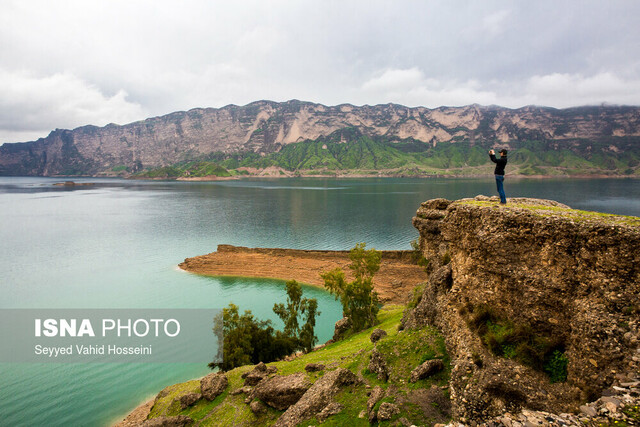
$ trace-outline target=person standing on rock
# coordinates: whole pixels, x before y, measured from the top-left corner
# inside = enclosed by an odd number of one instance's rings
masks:
[[[492,162],[496,163],[494,174],[496,180],[497,190],[500,196],[500,204],[506,204],[506,196],[504,190],[504,181],[505,167],[507,163],[507,150],[503,148],[500,152],[500,157],[498,160],[495,156],[495,152],[493,149],[489,151],[489,155]]]

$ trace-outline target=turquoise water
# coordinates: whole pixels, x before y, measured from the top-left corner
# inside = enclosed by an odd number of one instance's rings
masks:
[[[411,218],[422,201],[439,196],[452,199],[495,193],[493,179],[309,179],[251,180],[199,183],[80,179],[76,182],[96,182],[94,186],[68,188],[51,186],[60,179],[40,178],[0,178],[0,308],[221,308],[232,302],[260,317],[276,320],[271,310],[275,302],[285,302],[284,282],[241,278],[205,278],[185,273],[175,268],[184,258],[214,251],[218,244],[307,249],[348,249],[363,241],[379,250],[408,249],[418,234],[411,225]],[[208,369],[201,365],[113,364],[4,364],[0,364],[0,425],[108,425],[165,386],[206,374]],[[576,208],[640,216],[640,189],[637,180],[517,180],[508,178],[505,184],[507,195],[555,199]],[[304,288],[307,295],[318,298],[322,314],[318,321],[317,333],[322,343],[331,337],[333,324],[340,316],[340,307],[331,296],[316,288]]]

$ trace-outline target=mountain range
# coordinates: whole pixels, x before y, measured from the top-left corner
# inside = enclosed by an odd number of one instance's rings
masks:
[[[562,109],[534,106],[512,109],[495,106],[440,107],[433,109],[392,104],[356,106],[347,104],[335,106],[292,100],[287,102],[258,101],[244,106],[231,105],[220,108],[199,108],[152,118],[124,125],[84,126],[72,130],[56,129],[45,138],[23,143],[6,143],[0,146],[0,175],[72,176],[77,175],[106,176],[141,176],[162,168],[177,172],[155,175],[160,178],[193,173],[194,167],[211,171],[211,165],[234,174],[254,174],[269,168],[277,170],[281,174],[330,174],[347,171],[373,174],[408,175],[489,172],[487,148],[509,148],[518,171],[524,174],[567,174],[592,173],[637,176],[640,157],[640,107],[603,105]]]

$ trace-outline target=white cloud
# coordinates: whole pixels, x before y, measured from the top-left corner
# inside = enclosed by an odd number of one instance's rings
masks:
[[[588,76],[584,76],[580,74],[554,73],[534,76],[529,79],[526,88],[526,96],[532,99],[532,103],[562,107],[566,107],[578,105],[607,103],[620,104],[637,104],[640,93],[640,79],[624,79],[610,72],[606,72]]]
[[[424,106],[433,108],[444,105],[458,106],[476,103],[484,105],[493,104],[513,108],[517,108],[526,105],[541,105],[562,108],[583,105],[595,105],[603,103],[637,105],[640,98],[640,79],[626,79],[609,72],[586,76],[579,74],[555,73],[531,76],[524,84],[506,81],[495,81],[483,82],[473,79],[465,80],[428,78],[418,68],[385,70],[380,76],[369,79],[362,85],[357,95],[363,103],[380,103],[379,99],[411,106]]]
[[[44,136],[53,128],[72,128],[88,124],[101,126],[112,122],[122,124],[147,117],[147,111],[138,104],[129,102],[125,91],[121,90],[111,95],[106,95],[98,88],[69,73],[60,73],[44,76],[37,76],[24,72],[17,72],[0,69],[0,130],[6,132],[4,135],[0,134],[0,140],[4,142],[9,138],[23,135],[27,132]]]
[[[380,76],[372,78],[364,83],[361,88],[365,91],[394,91],[411,89],[421,84],[424,80],[423,74],[418,68],[414,67],[409,69],[395,69],[385,70]]]
[[[360,96],[368,103],[375,104],[377,99],[384,99],[388,102],[393,102],[411,106],[419,106],[436,107],[444,105],[453,106],[465,105],[474,103],[487,104],[495,103],[498,95],[488,90],[482,89],[480,84],[474,80],[460,81],[429,78],[425,77],[424,73],[415,67],[410,69],[397,69],[387,70],[378,77],[374,77],[362,84]]]

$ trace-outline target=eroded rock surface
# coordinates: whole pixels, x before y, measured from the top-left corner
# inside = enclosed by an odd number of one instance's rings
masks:
[[[505,207],[481,197],[453,202],[441,198],[424,202],[412,222],[420,233],[420,250],[429,261],[431,275],[418,306],[403,319],[404,327],[417,327],[428,324],[435,325],[442,330],[452,362],[450,390],[455,418],[462,420],[486,420],[509,411],[516,413],[523,409],[560,413],[575,410],[586,401],[597,398],[603,390],[612,384],[617,373],[640,371],[637,354],[640,319],[640,220],[580,212],[553,201],[512,198]],[[547,375],[509,359],[495,356],[485,347],[469,323],[478,307],[487,307],[515,324],[525,325],[540,335],[558,340],[568,361],[566,382],[551,384]]]
[[[329,372],[315,382],[312,387],[308,389],[296,404],[288,408],[286,412],[280,417],[276,424],[277,427],[291,426],[295,426],[303,420],[313,416],[321,412],[324,419],[330,415],[340,412],[338,407],[333,400],[333,396],[339,392],[341,387],[358,384],[361,381],[350,371],[343,368],[339,368]]]

